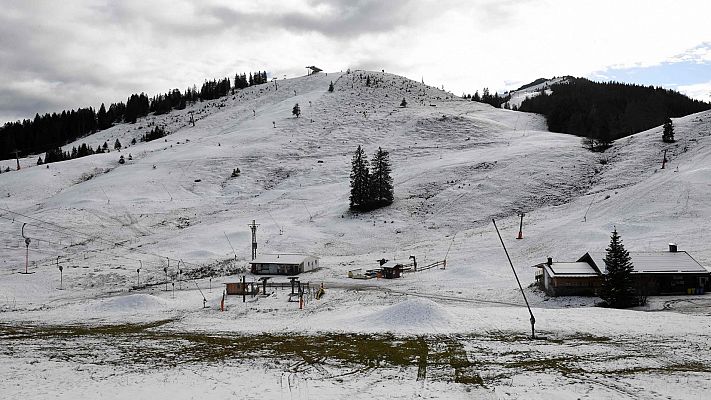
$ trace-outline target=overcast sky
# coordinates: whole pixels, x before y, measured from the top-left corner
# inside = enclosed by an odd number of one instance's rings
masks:
[[[304,65],[316,65],[327,71],[361,68],[391,72],[462,94],[486,87],[500,91],[517,87],[540,77],[570,75],[666,86],[708,102],[711,92],[711,1],[705,0],[365,0],[264,0],[237,1],[217,0],[116,1],[50,0],[14,1],[0,1],[0,122],[32,117],[36,114],[126,100],[131,93],[144,91],[151,96],[175,88],[184,89],[208,78],[232,77],[235,73],[266,69],[271,77],[292,77],[305,74]]]

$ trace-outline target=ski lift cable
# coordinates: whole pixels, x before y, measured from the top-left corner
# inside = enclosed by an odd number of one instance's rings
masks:
[[[126,244],[114,242],[69,228],[63,227],[55,223],[46,221],[17,212],[5,209],[4,210],[22,217],[37,221],[43,224],[54,226],[62,230],[73,232],[86,238],[95,240],[116,247],[121,247],[126,248]],[[145,251],[133,248],[129,249],[136,253],[163,258],[170,259],[172,258],[159,254]],[[28,223],[28,225],[32,225],[46,230],[55,231],[55,230],[39,226],[36,224]],[[196,267],[201,266],[194,263],[184,262],[182,263]],[[8,220],[12,220],[14,219],[3,216],[0,217]],[[177,259],[173,259],[174,261],[178,261]]]

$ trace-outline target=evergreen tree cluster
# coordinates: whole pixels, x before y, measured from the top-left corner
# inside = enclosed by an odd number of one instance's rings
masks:
[[[629,254],[625,248],[620,237],[615,229],[612,233],[610,246],[606,249],[607,253],[604,261],[606,266],[606,272],[604,276],[600,292],[600,298],[604,301],[607,306],[617,308],[624,308],[637,305],[636,297],[633,285],[632,273],[634,269]]]
[[[133,94],[125,101],[111,104],[108,109],[103,102],[97,113],[92,107],[42,115],[37,114],[34,119],[6,123],[0,129],[0,159],[12,158],[16,149],[21,155],[49,151],[92,133],[109,128],[115,123],[127,122],[134,123],[140,118],[152,113],[158,115],[167,113],[174,109],[184,109],[188,104],[198,101],[214,99],[228,95],[235,90],[267,82],[267,71],[247,74],[235,74],[234,88],[232,87],[229,78],[205,81],[198,92],[196,85],[181,92],[177,88],[151,98],[144,93]]]
[[[191,89],[187,89],[184,96],[178,89],[174,89],[166,93],[157,95],[151,99],[150,104],[149,111],[154,113],[154,115],[159,115],[169,113],[172,109],[181,110],[186,107],[188,101],[194,102],[196,100],[189,99],[192,95]]]
[[[522,101],[519,111],[540,113],[546,115],[549,131],[567,133],[588,138],[603,145],[608,145],[614,140],[661,125],[670,117],[679,117],[710,109],[711,104],[691,99],[680,93],[659,87],[645,86],[615,82],[600,83],[581,78],[570,78],[567,83],[559,83],[551,86],[552,94],[543,93]]]
[[[44,161],[42,162],[41,156],[38,160],[38,165],[45,164],[79,158],[95,154],[108,152],[108,143],[104,142],[103,146],[99,145],[95,150],[91,147],[83,143],[78,147],[74,146],[71,151],[63,151],[60,146],[50,149],[45,152]],[[116,147],[116,143],[120,144],[117,139],[115,145],[115,149],[121,149]]]
[[[484,88],[481,96],[477,90],[474,95],[464,95],[463,98],[473,101],[485,103],[489,104],[496,108],[501,108],[503,104],[510,100],[511,96],[509,95],[501,96],[496,92],[492,95],[488,88]]]
[[[157,126],[147,133],[142,136],[141,139],[142,142],[147,142],[161,138],[162,138],[167,135],[163,127],[159,126]]]
[[[94,132],[98,129],[98,125],[95,112],[92,108],[81,108],[77,110],[65,111],[60,114],[54,113],[41,116],[37,113],[33,120],[28,119],[21,121],[7,123],[0,130],[0,159],[14,158],[14,151],[18,150],[20,155],[28,153],[28,148],[38,152],[57,147],[73,140],[77,137],[83,136]]]
[[[350,209],[354,211],[368,211],[392,204],[394,197],[393,191],[394,191],[391,175],[391,166],[388,152],[379,147],[373,157],[371,162],[369,162],[362,147],[359,145],[352,159],[352,168],[350,176]]]
[[[130,123],[135,123],[138,118],[147,116],[150,111],[150,104],[149,99],[147,95],[143,93],[139,94],[134,94],[129,97],[127,101],[124,116],[124,121]]]
[[[199,96],[201,100],[210,100],[219,98],[228,95],[230,92],[231,86],[229,78],[225,78],[218,80],[205,81],[202,86],[200,92],[200,96]]]

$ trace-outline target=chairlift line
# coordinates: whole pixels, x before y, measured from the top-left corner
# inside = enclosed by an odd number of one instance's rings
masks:
[[[13,214],[39,222],[41,224],[54,226],[61,230],[52,229],[33,223],[24,223],[27,225],[32,225],[42,229],[62,234],[71,237],[72,235],[62,231],[62,230],[72,232],[77,235],[83,236],[86,239],[92,239],[116,247],[125,247],[125,244],[112,242],[103,238],[78,231],[71,228],[64,227],[55,223],[43,220],[14,211],[5,208],[4,210]],[[140,250],[136,248],[131,248],[130,250],[136,253],[163,258],[163,257],[168,258],[168,257],[155,253]],[[139,260],[124,256],[113,255],[116,257],[134,261],[138,261]],[[14,218],[10,218],[0,215],[1,218],[14,222]],[[93,250],[93,251],[106,253],[112,250],[107,249],[105,250]],[[185,264],[198,267],[199,265],[182,261]]]

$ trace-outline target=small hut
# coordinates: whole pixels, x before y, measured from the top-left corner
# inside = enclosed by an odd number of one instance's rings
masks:
[[[307,76],[310,75],[318,73],[322,71],[323,70],[315,66],[308,66],[304,68],[307,68]]]

